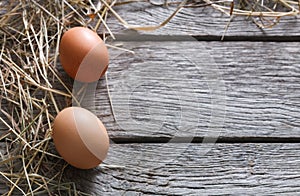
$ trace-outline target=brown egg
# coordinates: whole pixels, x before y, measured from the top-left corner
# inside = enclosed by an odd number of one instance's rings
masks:
[[[59,50],[60,56],[60,61],[64,69],[69,76],[78,81],[83,82],[94,82],[98,80],[104,74],[107,69],[109,62],[109,54],[104,42],[102,40],[95,32],[87,28],[83,27],[74,27],[65,32],[62,37],[60,43]]]
[[[87,110],[79,107],[68,107],[61,111],[56,117],[54,121],[52,137],[54,141],[55,146],[58,152],[63,158],[66,161],[71,165],[78,168],[83,169],[88,169],[93,168],[100,164],[106,157],[109,147],[109,138],[106,129],[102,123],[94,114]]]

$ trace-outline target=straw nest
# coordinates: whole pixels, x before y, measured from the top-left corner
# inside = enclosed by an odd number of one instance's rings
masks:
[[[125,1],[103,0],[98,1],[84,0],[71,0],[67,1],[51,0],[13,0],[0,2],[0,94],[0,110],[0,143],[1,147],[0,154],[1,158],[0,165],[0,188],[3,194],[8,195],[16,194],[33,195],[39,194],[58,195],[62,194],[83,195],[76,188],[75,183],[69,180],[64,180],[63,175],[64,169],[67,165],[56,153],[51,140],[51,124],[57,113],[66,106],[70,105],[72,96],[72,83],[62,79],[61,73],[57,72],[59,39],[65,30],[73,26],[88,26],[98,32],[104,32],[103,36],[108,35],[113,37],[113,32],[111,32],[105,21],[112,17],[116,17],[121,24],[127,28],[138,30],[154,30],[162,27],[166,24],[179,12],[184,9],[203,7],[209,6],[230,16],[235,16],[239,15],[252,18],[257,25],[262,28],[275,26],[283,16],[293,16],[299,14],[299,0],[278,0],[274,1],[262,0],[253,1],[243,0],[238,1],[218,0],[213,1],[207,0],[176,1],[132,0]],[[124,4],[132,4],[143,1],[153,6],[172,6],[177,8],[167,19],[156,26],[132,26],[119,16],[116,10]]]

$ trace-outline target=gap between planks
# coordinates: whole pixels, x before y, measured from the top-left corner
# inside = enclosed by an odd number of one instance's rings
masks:
[[[300,143],[300,137],[173,137],[175,138],[169,137],[117,137],[119,138],[115,138],[111,139],[112,142],[116,144],[132,144],[137,143],[135,144],[150,143],[156,144],[171,143],[169,144],[176,143],[195,143],[193,144],[200,143],[222,143],[226,144],[241,143]]]
[[[165,42],[172,41],[219,41],[240,42],[300,42],[300,36],[262,36],[225,36],[222,40],[222,36],[208,35],[199,36],[181,35],[155,35],[139,34],[138,32],[132,31],[128,31],[128,33],[121,34],[117,34],[115,35],[116,39],[116,41],[141,42],[149,41],[158,42],[167,41]]]

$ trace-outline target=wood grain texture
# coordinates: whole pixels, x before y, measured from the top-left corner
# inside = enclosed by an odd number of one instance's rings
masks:
[[[176,139],[176,137],[185,137],[189,143],[194,137],[289,137],[300,137],[300,85],[299,48],[297,42],[281,43],[273,42],[144,42],[110,43],[133,50],[135,55],[110,48],[111,60],[108,72],[108,85],[111,93],[112,103],[115,114],[115,120],[113,117],[105,82],[104,77],[98,82],[96,90],[90,88],[89,96],[95,100],[87,99],[85,106],[94,111],[106,126],[111,138],[154,137],[168,137]],[[67,84],[71,86],[71,82],[59,65],[60,73]],[[0,124],[1,130],[8,131],[4,125]],[[62,110],[64,100],[58,105]]]
[[[84,171],[75,169],[70,167],[65,170],[65,177],[75,181],[77,188],[92,195],[202,195],[247,194],[272,195],[283,194],[295,194],[300,192],[299,184],[300,182],[299,158],[300,150],[298,144],[215,144],[207,154],[203,153],[208,147],[202,144],[197,145],[179,144],[168,145],[156,144],[148,144],[134,145],[130,144],[128,145],[112,145],[106,162],[106,166],[103,165],[93,170]]]
[[[115,113],[115,119],[113,118],[106,88],[106,83],[104,79],[99,82],[94,95],[95,97],[96,113],[108,129],[111,138],[140,136],[151,137],[192,137],[197,136],[258,137],[262,136],[273,137],[298,137],[300,133],[300,62],[298,42],[285,43],[269,42],[146,42],[123,42],[123,47],[134,50],[135,54],[123,53],[117,50],[110,50],[111,62],[108,72],[108,85],[110,90],[113,108]]]
[[[234,17],[224,39],[237,41],[258,40],[279,42],[195,42],[190,34],[201,40],[219,40],[230,18],[209,7],[204,8],[184,9],[163,28],[152,32],[140,32],[143,37],[127,30],[111,15],[108,21],[108,25],[119,40],[128,40],[127,42],[109,43],[132,50],[136,54],[110,49],[111,61],[107,76],[108,80],[101,79],[95,88],[91,85],[87,92],[87,99],[83,101],[83,106],[95,112],[105,125],[112,140],[108,157],[104,164],[92,170],[82,171],[69,166],[64,172],[64,181],[73,181],[79,190],[92,195],[207,195],[242,194],[275,195],[280,194],[295,195],[300,192],[300,163],[299,159],[300,149],[298,144],[280,143],[240,144],[243,138],[257,138],[261,141],[265,138],[300,138],[300,71],[299,42],[284,42],[300,40],[298,17],[285,17],[273,29],[258,29],[251,20],[244,17]],[[156,25],[168,17],[173,12],[174,7],[151,6],[143,2],[116,7],[116,11],[132,25]],[[236,144],[213,144],[209,137],[240,138],[233,140]],[[133,138],[134,144],[113,144],[114,139]],[[7,180],[0,176],[0,194],[5,192]],[[194,137],[204,138],[206,144],[190,144]],[[63,80],[71,87],[71,82],[65,73],[58,67]],[[160,144],[162,136],[171,139],[167,144]],[[108,85],[113,107],[111,109],[106,85]],[[58,107],[63,109],[65,100],[60,99]],[[0,122],[0,130],[8,131],[4,124]],[[6,147],[3,140],[0,144],[0,151]],[[156,143],[145,144],[147,138]],[[59,89],[65,90],[58,84],[53,85]],[[6,102],[1,102],[1,107],[5,107]],[[0,137],[5,133],[1,132]]]
[[[229,21],[230,17],[210,7],[206,7],[202,8],[189,8],[184,9],[179,13],[165,26],[155,31],[140,32],[144,34],[167,35],[185,35],[208,36],[216,36],[221,37],[224,33],[224,29]],[[298,17],[283,17],[278,24],[272,28],[259,29],[253,21],[246,17],[240,16],[238,17],[234,17],[230,24],[228,31],[226,32],[226,36],[246,36],[246,38],[253,39],[253,37],[281,36],[299,36],[299,28],[300,26]],[[134,3],[115,7],[116,12],[131,25],[142,25],[140,26],[158,25],[171,15],[175,9],[173,6],[165,7],[149,5],[149,3],[139,2],[141,3]],[[108,21],[108,25],[114,33],[122,33],[125,29],[116,18],[111,15]]]

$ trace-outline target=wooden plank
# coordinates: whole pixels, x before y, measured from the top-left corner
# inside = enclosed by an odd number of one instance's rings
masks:
[[[300,149],[298,144],[217,144],[207,153],[202,153],[208,149],[204,144],[197,145],[179,144],[168,145],[156,144],[130,144],[126,145],[112,145],[106,162],[106,166],[103,165],[95,169],[86,171],[75,169],[69,166],[64,172],[66,180],[75,181],[78,189],[93,195],[193,195],[250,194],[268,195],[287,194],[295,194],[300,192],[300,164],[299,157]]]
[[[209,6],[202,8],[187,8],[178,13],[166,26],[155,31],[140,32],[143,34],[162,35],[193,35],[202,37],[211,36],[217,36],[218,41],[224,33],[225,28],[231,18]],[[258,37],[277,36],[285,36],[289,39],[293,36],[299,36],[299,28],[300,26],[298,16],[282,17],[279,23],[272,28],[266,28],[262,29],[257,27],[253,21],[247,17],[241,16],[235,16],[231,22],[228,31],[226,32],[226,36],[240,37],[243,36],[247,39],[253,39],[253,37],[261,38]],[[131,25],[139,25],[146,26],[159,24],[169,17],[175,11],[175,6],[166,7],[149,5],[149,3],[141,2],[137,3],[133,3],[126,5],[118,6],[114,7],[117,13]],[[111,17],[108,19],[107,24],[114,33],[119,34],[127,29],[111,14]],[[272,21],[275,19],[270,19],[268,20]]]
[[[106,87],[106,83],[104,79],[99,82],[96,91],[94,100],[96,113],[106,126],[111,138],[127,137],[131,138],[136,136],[147,137],[193,137],[197,136],[210,137],[222,136],[231,137],[300,137],[300,85],[299,48],[297,42],[286,43],[270,42],[147,42],[123,42],[123,47],[130,49],[136,54],[123,53],[118,50],[110,50],[111,61],[108,73],[108,85],[110,90],[115,119],[113,118]]]
[[[88,108],[95,111],[98,116],[106,126],[111,138],[158,137],[187,137],[188,143],[195,137],[260,137],[264,136],[273,137],[300,137],[300,85],[299,48],[297,42],[281,43],[273,42],[160,42],[123,42],[123,47],[133,50],[135,55],[110,48],[111,62],[108,72],[108,85],[110,90],[115,117],[113,117],[105,82],[104,77],[98,82],[96,91],[89,94],[96,100],[87,100]],[[68,85],[73,85],[59,65],[61,75]],[[65,99],[61,99],[59,108],[64,108]],[[2,123],[1,129],[9,131]]]

